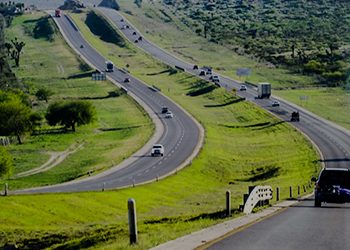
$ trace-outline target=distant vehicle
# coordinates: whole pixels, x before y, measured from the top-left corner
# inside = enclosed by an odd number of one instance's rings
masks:
[[[84,45],[80,45],[80,48],[84,48]]]
[[[56,9],[55,12],[55,17],[61,17],[61,10],[60,9]]]
[[[163,156],[164,154],[164,149],[163,145],[159,144],[154,144],[151,151],[151,156],[159,156],[157,155]]]
[[[143,40],[142,36],[139,36],[138,40],[141,41]]]
[[[198,69],[198,65],[193,65],[193,70],[197,70]]]
[[[208,66],[204,66],[202,69],[205,71],[206,75],[211,75],[212,73],[212,68]]]
[[[106,61],[106,72],[113,72],[114,70],[114,66],[113,62],[109,61]]]
[[[126,83],[130,82],[130,80],[127,76],[124,80],[124,83]]]
[[[122,19],[120,19],[120,22],[124,22],[124,20]]]
[[[259,99],[264,98],[269,98],[271,94],[271,84],[269,83],[258,83],[258,97]]]
[[[300,120],[299,112],[298,111],[294,111],[293,113],[292,111],[291,118],[291,122],[299,122]]]
[[[164,114],[168,112],[168,110],[169,112],[168,107],[164,107],[166,106],[162,107],[161,113]]]
[[[280,106],[280,105],[279,101],[273,101],[271,105],[272,107],[276,107]]]
[[[319,175],[318,179],[312,177],[312,181],[315,181],[315,192],[314,207],[321,207],[322,202],[331,203],[346,203],[350,202],[350,170],[346,168],[324,168]]]
[[[201,76],[205,76],[205,71],[203,70],[201,70],[199,74]]]
[[[173,118],[173,113],[170,111],[169,111],[165,113],[165,118]]]
[[[241,85],[239,89],[241,91],[246,91],[247,89],[246,85]]]
[[[215,75],[211,76],[210,79],[214,82],[220,82],[219,76]]]
[[[134,30],[133,35],[137,35],[137,34]]]

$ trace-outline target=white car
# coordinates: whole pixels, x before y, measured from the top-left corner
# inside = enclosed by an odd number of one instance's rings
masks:
[[[239,89],[241,91],[246,91],[247,89],[246,85],[241,85]]]
[[[277,101],[273,101],[272,103],[272,107],[276,107],[280,106],[280,103]]]
[[[214,74],[211,78],[212,81],[215,82],[220,82],[219,76],[215,75]]]
[[[151,151],[151,156],[163,156],[164,154],[164,149],[163,145],[159,144],[154,144]]]
[[[165,118],[173,118],[173,113],[170,111],[169,111],[165,114]]]

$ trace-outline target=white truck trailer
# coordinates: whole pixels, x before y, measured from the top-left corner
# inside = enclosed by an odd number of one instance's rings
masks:
[[[271,84],[266,82],[264,83],[258,83],[258,98],[260,99],[265,98],[269,98],[271,94]]]

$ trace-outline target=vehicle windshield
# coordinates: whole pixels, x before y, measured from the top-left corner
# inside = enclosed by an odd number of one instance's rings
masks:
[[[320,177],[319,185],[338,185],[344,188],[350,188],[350,171],[344,171],[330,170],[326,170],[328,171],[323,171]]]

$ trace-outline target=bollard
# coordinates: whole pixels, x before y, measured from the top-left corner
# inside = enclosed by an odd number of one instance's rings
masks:
[[[105,181],[103,184],[102,191],[105,191]]]
[[[226,191],[226,215],[227,217],[231,217],[231,193],[228,189],[228,191]]]
[[[298,198],[300,195],[300,186],[298,184]]]
[[[306,192],[306,188],[304,184],[303,186],[303,192],[305,193]]]
[[[156,179],[157,183],[159,179],[158,175],[157,174]]]
[[[290,199],[294,198],[293,197],[292,186],[290,186],[289,190],[290,188]]]
[[[5,183],[4,192],[4,196],[7,196],[8,194],[8,183]]]
[[[133,179],[133,187],[135,187],[135,179]]]
[[[130,244],[136,244],[137,242],[137,226],[136,207],[136,203],[134,199],[130,198],[128,201],[128,214],[129,230],[130,240]]]
[[[279,201],[279,187],[276,187],[276,201]]]

